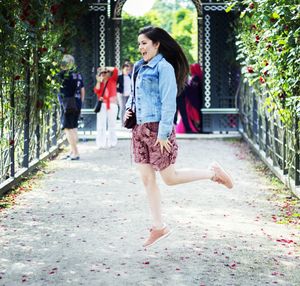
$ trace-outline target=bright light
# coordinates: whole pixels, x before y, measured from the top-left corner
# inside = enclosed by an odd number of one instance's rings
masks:
[[[155,0],[127,0],[124,5],[123,8],[124,11],[133,16],[142,16],[149,11],[150,11],[153,5]]]

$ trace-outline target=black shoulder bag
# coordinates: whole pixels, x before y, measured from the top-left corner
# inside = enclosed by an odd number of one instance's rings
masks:
[[[131,103],[131,107],[127,110],[130,111],[131,111],[132,116],[124,120],[124,127],[128,129],[133,129],[137,123],[136,118],[136,114],[133,109],[133,105],[135,101],[135,85],[136,79],[139,69],[136,70],[138,71],[134,71],[133,78],[133,97]]]

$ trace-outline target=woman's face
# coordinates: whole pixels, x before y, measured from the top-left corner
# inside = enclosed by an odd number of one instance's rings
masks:
[[[159,42],[155,43],[143,34],[140,34],[138,37],[138,44],[140,53],[141,53],[144,60],[144,61],[148,62],[154,57],[158,54]]]
[[[125,66],[123,69],[123,73],[124,75],[128,75],[130,72],[130,67],[129,66]]]
[[[103,71],[100,73],[100,77],[101,75],[103,79],[106,80],[110,77],[110,75],[109,71]]]

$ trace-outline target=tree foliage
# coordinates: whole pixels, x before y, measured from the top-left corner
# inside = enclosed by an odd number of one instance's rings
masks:
[[[125,13],[123,14],[122,31],[122,55],[121,59],[129,58],[133,62],[139,59],[140,57],[137,47],[137,39],[138,31],[142,26],[151,25],[161,27],[170,33],[179,43],[182,47],[190,63],[197,62],[197,56],[198,45],[197,41],[198,37],[197,30],[197,13],[194,7],[191,6],[192,1],[177,1],[174,6],[173,1],[156,1],[153,6],[152,10],[147,13],[142,17],[134,17]]]
[[[197,40],[197,24],[196,19],[197,19],[196,15],[197,15],[195,11],[193,11],[183,8],[182,8],[175,12],[174,16],[173,16],[175,20],[173,22],[171,35],[176,39],[183,49],[186,55],[189,62],[193,63],[197,61],[197,49],[198,45],[195,45],[195,37]]]
[[[300,102],[299,85],[300,81],[299,77],[300,71],[300,9],[299,2],[295,0],[264,0],[256,1],[244,0],[231,2],[227,10],[237,7],[241,11],[236,30],[236,43],[238,50],[238,59],[241,63],[243,75],[253,87],[257,94],[261,95],[269,112],[274,112],[278,113],[285,124],[290,125],[293,123],[293,118],[300,115]]]
[[[140,58],[140,55],[138,49],[137,36],[140,28],[151,24],[152,23],[148,20],[141,17],[132,17],[125,13],[123,16],[122,29],[121,48],[122,46],[121,53],[121,62],[124,62],[125,59],[129,59],[132,62],[134,62]]]
[[[30,113],[30,131],[33,135],[36,127],[50,128],[43,121],[46,115],[50,114],[56,100],[56,95],[52,92],[57,85],[53,77],[58,70],[60,61],[63,53],[72,52],[72,41],[76,31],[74,23],[86,9],[84,4],[79,1],[63,0],[46,0],[42,1],[20,0],[12,0],[8,1],[1,1],[0,12],[0,39],[1,43],[0,50],[0,154],[3,155],[2,150],[6,150],[9,146],[22,147],[18,142],[22,141],[25,114]],[[4,164],[4,160],[1,156],[0,161]],[[27,108],[29,101],[29,111]]]

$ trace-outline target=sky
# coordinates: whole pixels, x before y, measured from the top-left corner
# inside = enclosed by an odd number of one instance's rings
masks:
[[[127,0],[124,5],[122,10],[133,16],[141,16],[148,12],[152,7],[154,3],[155,0]]]

